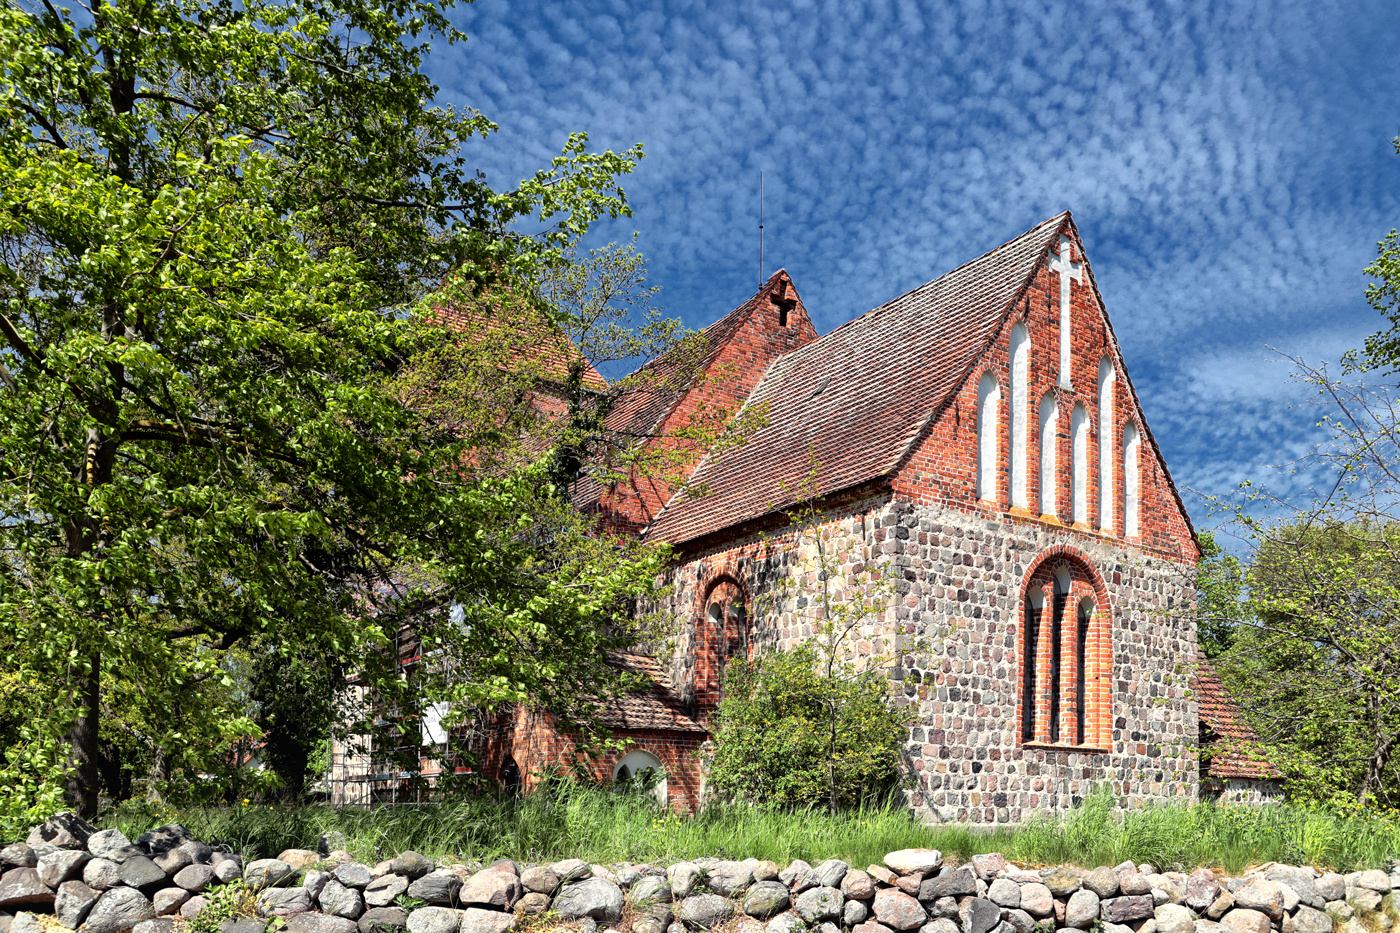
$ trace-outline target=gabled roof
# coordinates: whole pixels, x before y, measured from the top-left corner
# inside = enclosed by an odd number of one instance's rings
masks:
[[[771,364],[747,404],[767,406],[768,424],[739,448],[701,462],[691,479],[714,491],[699,498],[674,497],[647,530],[647,537],[681,544],[818,496],[825,496],[887,475],[899,465],[922,432],[958,392],[972,366],[981,358],[1068,218],[1068,213],[1054,217],[998,248],[854,320]]]
[[[499,318],[473,307],[464,307],[451,303],[432,305],[431,312],[452,329],[468,334],[474,339],[488,338],[494,333],[506,333],[513,344],[511,351],[513,356],[541,367],[542,375],[551,380],[563,380],[569,364],[580,356],[579,350],[561,330],[541,312],[530,308],[516,307],[512,319]],[[608,387],[607,381],[588,360],[584,360],[583,384],[586,389],[597,392],[605,391]]]
[[[1283,775],[1258,752],[1258,736],[1239,716],[1236,706],[1214,668],[1204,657],[1199,657],[1193,686],[1198,708],[1198,719],[1208,725],[1223,741],[1212,751],[1209,746],[1203,748],[1202,752],[1210,755],[1207,772],[1208,776],[1222,780],[1236,778],[1263,780],[1279,780]]]
[[[669,680],[660,664],[653,658],[641,655],[618,653],[611,655],[611,663],[624,671],[644,677],[644,685],[633,691],[611,699],[605,703],[599,713],[599,719],[610,728],[624,731],[657,730],[676,732],[707,733],[706,729],[686,713],[671,688]]]

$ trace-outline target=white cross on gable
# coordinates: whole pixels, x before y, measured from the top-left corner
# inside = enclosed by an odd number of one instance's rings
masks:
[[[1067,389],[1072,388],[1070,378],[1071,334],[1070,311],[1071,283],[1083,283],[1083,261],[1071,261],[1071,239],[1066,235],[1060,235],[1057,254],[1052,254],[1048,264],[1049,271],[1057,273],[1059,278],[1060,306],[1060,352],[1059,385]]]

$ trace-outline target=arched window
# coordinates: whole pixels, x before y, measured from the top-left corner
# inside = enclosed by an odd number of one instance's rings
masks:
[[[1111,534],[1114,530],[1114,469],[1113,444],[1115,432],[1114,417],[1114,391],[1116,380],[1116,372],[1109,357],[1105,357],[1100,361],[1098,383],[1098,448],[1100,504],[1098,526]]]
[[[695,622],[693,654],[695,661],[692,685],[697,712],[703,717],[717,708],[721,698],[722,680],[726,666],[734,658],[747,659],[750,648],[749,628],[744,593],[733,578],[726,576],[714,581],[706,595],[705,610]]]
[[[1138,430],[1134,423],[1130,422],[1124,427],[1123,442],[1124,468],[1124,534],[1128,537],[1139,536],[1139,478],[1140,440]]]
[[[1027,442],[1029,338],[1026,326],[1020,323],[1012,325],[1010,336],[1010,358],[1011,362],[1009,391],[1010,405],[1009,421],[1010,441],[1010,499],[1012,507],[1029,508],[1027,476],[1028,464]]]
[[[1053,392],[1047,392],[1043,398],[1040,405],[1039,480],[1039,508],[1042,515],[1056,516],[1057,470],[1057,441],[1058,417],[1057,402]]]
[[[1088,425],[1087,408],[1080,402],[1076,402],[1071,411],[1071,462],[1072,522],[1088,524],[1088,465],[1087,461]]]
[[[979,499],[995,501],[997,497],[997,432],[999,388],[993,374],[984,372],[978,383],[977,426],[978,470],[977,495]]]
[[[507,755],[503,760],[498,773],[500,785],[510,795],[514,796],[520,793],[522,785],[522,775],[518,765],[512,756]]]
[[[1024,620],[1022,658],[1022,739],[1027,742],[1036,740],[1036,710],[1041,704],[1037,702],[1038,683],[1037,678],[1037,663],[1044,599],[1043,591],[1038,587],[1032,587],[1027,593],[1024,609]]]
[[[1112,636],[1108,614],[1100,609],[1096,575],[1090,568],[1075,561],[1057,558],[1038,565],[1027,578],[1023,608],[1020,685],[1021,694],[1020,731],[1022,742],[1105,748],[1111,743]]]
[[[640,750],[633,750],[621,758],[613,768],[613,779],[615,783],[623,783],[631,781],[645,782],[649,787],[649,793],[660,805],[665,806],[667,798],[667,775],[664,767],[657,757],[648,752]]]

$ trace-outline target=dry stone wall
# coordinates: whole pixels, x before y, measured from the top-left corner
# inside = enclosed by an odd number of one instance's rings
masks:
[[[115,830],[98,831],[67,814],[37,827],[27,840],[0,850],[0,933],[51,933],[54,926],[100,933],[181,933],[186,921],[208,917],[220,886],[237,881],[256,892],[255,911],[221,918],[220,933],[504,933],[520,928],[596,933],[944,933],[1063,933],[1091,929],[1105,933],[1384,933],[1399,915],[1400,871],[1328,872],[1270,863],[1239,877],[1222,877],[1205,868],[1188,875],[1131,862],[1089,870],[1061,867],[1033,870],[1015,866],[996,853],[974,856],[968,865],[947,865],[937,850],[906,848],[862,870],[837,859],[780,866],[770,861],[701,859],[664,865],[593,865],[575,859],[537,865],[501,860],[490,865],[440,864],[411,851],[373,865],[356,862],[344,851],[285,850],[278,857],[247,861],[194,840],[178,825],[163,826],[131,842]]]

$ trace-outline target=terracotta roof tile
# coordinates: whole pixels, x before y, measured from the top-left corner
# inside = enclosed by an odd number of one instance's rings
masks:
[[[1205,658],[1200,657],[1193,687],[1198,706],[1198,718],[1221,738],[1220,748],[1211,754],[1207,772],[1209,776],[1221,779],[1237,778],[1275,780],[1282,778],[1282,774],[1257,751],[1258,737],[1250,727],[1239,717],[1237,708],[1216,671]]]
[[[706,729],[683,711],[682,705],[670,687],[669,680],[660,664],[653,658],[640,655],[617,653],[612,656],[613,663],[624,671],[645,677],[651,685],[607,701],[598,715],[600,720],[610,728],[624,731],[653,730],[693,733],[707,733]]]
[[[955,393],[1016,300],[1069,216],[1062,213],[981,257],[846,324],[818,340],[773,362],[749,398],[749,404],[768,406],[768,424],[740,448],[700,462],[692,481],[715,491],[699,498],[672,498],[646,532],[648,537],[680,544],[817,496],[827,495],[886,475],[896,468],[922,430]],[[821,466],[815,487],[808,481],[813,458]]]

